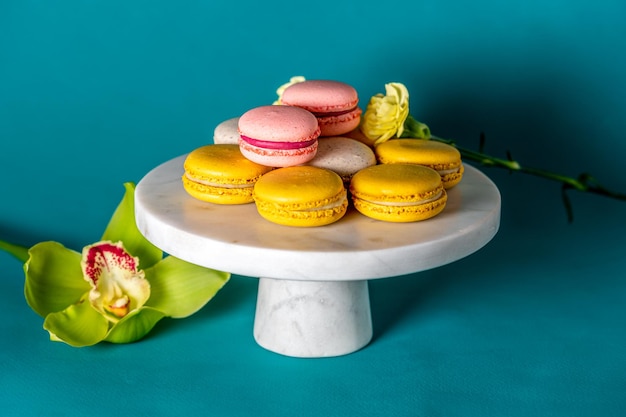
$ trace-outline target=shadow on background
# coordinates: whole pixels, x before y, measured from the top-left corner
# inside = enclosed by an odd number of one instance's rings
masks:
[[[191,316],[181,320],[169,319],[165,319],[158,323],[154,333],[157,335],[162,332],[167,332],[174,331],[179,332],[199,326],[218,317],[233,314],[239,319],[244,318],[249,322],[249,332],[252,333],[252,325],[254,318],[258,285],[258,279],[236,275],[232,275],[230,280],[226,284],[201,310]],[[237,311],[249,310],[249,314],[238,314]]]
[[[68,248],[77,251],[81,251],[83,247],[98,240],[100,236],[98,235],[89,241],[81,241],[80,236],[71,233],[67,233],[63,236],[53,236],[33,229],[27,225],[19,225],[15,226],[2,224],[0,222],[0,239],[10,243],[26,247],[30,247],[38,243],[48,241],[56,241]]]
[[[410,327],[419,326],[431,316],[447,311],[468,308],[484,294],[488,294],[494,287],[498,287],[505,283],[507,278],[502,276],[499,271],[504,271],[516,262],[515,256],[501,246],[502,238],[496,237],[488,246],[465,258],[444,266],[417,273],[383,279],[369,281],[369,287],[374,335],[374,341],[385,334],[393,332],[396,327],[405,325],[407,320],[411,319],[416,321],[406,324]]]

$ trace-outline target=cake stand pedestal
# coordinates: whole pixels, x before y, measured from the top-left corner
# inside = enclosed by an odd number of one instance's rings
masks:
[[[238,205],[219,205],[201,202],[189,196],[182,187],[183,164],[186,154],[154,168],[136,185],[135,208],[137,225],[146,238],[167,253],[194,264],[245,276],[260,277],[254,326],[254,337],[258,344],[273,352],[296,357],[325,357],[353,353],[368,344],[372,336],[372,325],[367,281],[418,272],[447,264],[469,255],[481,248],[495,236],[499,227],[501,202],[499,191],[492,181],[474,167],[466,165],[464,177],[460,184],[448,191],[448,204],[441,214],[426,221],[411,223],[392,223],[373,220],[350,208],[341,220],[331,225],[313,228],[300,228],[277,225],[262,218],[257,212],[254,204]]]

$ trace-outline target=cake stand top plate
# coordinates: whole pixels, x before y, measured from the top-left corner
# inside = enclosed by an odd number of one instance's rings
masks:
[[[501,200],[499,191],[490,179],[474,167],[466,165],[463,180],[448,192],[448,202],[443,212],[435,217],[424,221],[411,223],[393,223],[374,220],[361,214],[351,207],[343,218],[334,224],[312,228],[300,228],[277,225],[262,218],[257,212],[254,204],[236,205],[220,205],[199,201],[188,195],[181,184],[185,154],[160,165],[148,173],[136,186],[135,207],[137,226],[147,239],[167,253],[189,262],[206,267],[246,276],[296,280],[339,281],[384,278],[422,271],[444,265],[467,256],[481,248],[495,236],[499,227]]]

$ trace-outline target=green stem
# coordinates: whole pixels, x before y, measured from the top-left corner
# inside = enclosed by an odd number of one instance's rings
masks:
[[[23,263],[27,261],[29,257],[28,253],[29,249],[25,247],[13,244],[0,240],[0,250],[3,250],[10,254],[19,260]]]
[[[484,153],[464,148],[457,145],[454,141],[430,135],[430,139],[453,146],[459,150],[463,159],[473,161],[485,166],[502,168],[511,171],[519,172],[555,181],[560,182],[563,186],[563,190],[569,189],[596,194],[623,201],[626,201],[626,194],[613,191],[608,189],[600,184],[590,174],[581,174],[578,178],[574,178],[545,170],[524,166],[511,158],[507,159],[498,158]],[[405,129],[401,137],[412,137],[423,138],[425,131],[424,124],[417,122],[414,118],[409,115],[404,125]]]

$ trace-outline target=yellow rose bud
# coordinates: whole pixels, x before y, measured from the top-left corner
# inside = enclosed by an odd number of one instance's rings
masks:
[[[385,85],[386,95],[378,94],[372,97],[369,102],[364,115],[362,117],[361,130],[365,136],[371,140],[377,145],[393,137],[400,137],[404,129],[404,123],[409,114],[409,93],[407,88],[401,83],[389,83]]]

